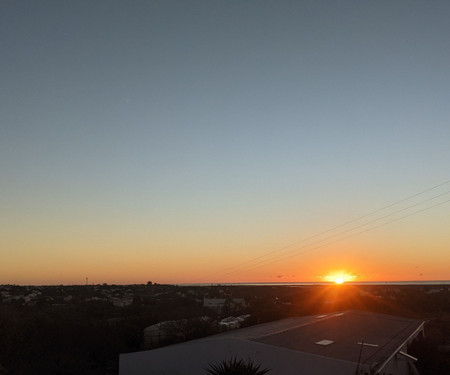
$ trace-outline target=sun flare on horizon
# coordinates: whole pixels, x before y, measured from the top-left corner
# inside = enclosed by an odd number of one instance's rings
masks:
[[[334,271],[322,277],[324,280],[328,282],[332,282],[336,284],[340,285],[346,282],[353,281],[358,277],[355,275],[353,275],[346,271]]]

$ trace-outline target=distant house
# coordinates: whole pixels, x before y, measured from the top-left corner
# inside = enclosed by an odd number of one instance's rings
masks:
[[[232,307],[236,309],[237,308],[245,308],[247,306],[246,302],[244,298],[233,298],[231,301],[231,303]]]
[[[3,302],[10,302],[12,298],[10,294],[10,292],[5,291],[1,291],[0,294],[1,297]]]
[[[205,307],[213,310],[220,311],[225,306],[227,302],[227,298],[204,298],[203,301],[203,307]],[[247,306],[245,299],[241,298],[234,298],[230,300],[229,301],[228,299],[230,308],[234,309],[238,309],[243,308]]]
[[[423,331],[424,321],[374,313],[354,311],[348,311],[332,314],[293,318],[257,325],[183,343],[152,350],[120,355],[119,375],[164,374],[203,374],[205,368],[210,364],[233,358],[251,359],[265,368],[271,369],[268,375],[296,375],[300,374],[317,375],[379,374],[404,375],[417,374],[414,366],[415,358],[408,354],[408,345]]]
[[[143,332],[144,340],[143,344],[144,348],[151,348],[158,345],[163,341],[169,337],[169,329],[177,322],[173,321],[164,321],[159,323],[146,327]],[[180,337],[182,334],[180,331]]]
[[[187,337],[196,324],[210,324],[210,317],[200,317],[202,318],[190,319],[185,319],[165,321],[144,328],[143,333],[143,348],[147,349],[156,347],[168,340],[185,341]]]
[[[243,323],[246,319],[250,317],[250,315],[241,315],[243,316],[235,317],[231,316],[223,319],[219,322],[219,326],[221,326],[230,329],[235,329],[240,327],[241,323]]]
[[[203,301],[203,307],[209,308],[210,309],[219,311],[220,310],[224,307],[226,300],[225,298],[204,298]]]

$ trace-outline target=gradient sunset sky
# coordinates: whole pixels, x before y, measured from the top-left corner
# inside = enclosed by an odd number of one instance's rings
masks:
[[[224,1],[113,1],[31,1],[7,0],[0,2],[0,256],[0,284],[83,284],[88,276],[91,283],[118,283],[263,282],[324,281],[328,274],[342,270],[362,281],[399,280],[450,280],[450,132],[450,1]]]

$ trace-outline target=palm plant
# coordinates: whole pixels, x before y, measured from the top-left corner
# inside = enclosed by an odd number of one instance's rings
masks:
[[[209,367],[205,369],[207,375],[263,375],[270,371],[270,369],[260,369],[261,365],[254,363],[251,359],[246,362],[242,359],[232,358],[234,359],[224,360],[216,364],[210,364]]]

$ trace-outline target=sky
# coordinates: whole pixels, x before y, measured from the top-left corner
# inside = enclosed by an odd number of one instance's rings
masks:
[[[97,283],[289,282],[322,281],[331,273],[343,272],[360,281],[450,280],[450,105],[450,1],[214,1],[98,1],[35,1],[7,0],[0,2],[0,284],[70,284]]]

